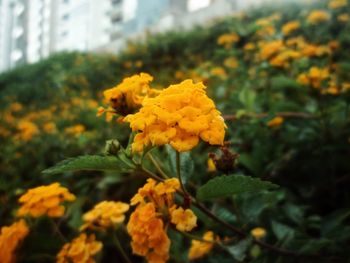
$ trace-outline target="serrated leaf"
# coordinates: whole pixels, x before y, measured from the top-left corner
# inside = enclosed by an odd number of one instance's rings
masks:
[[[128,171],[131,167],[127,164],[118,158],[114,156],[110,156],[88,155],[84,155],[86,156],[81,156],[64,160],[58,163],[54,166],[41,172],[47,174],[56,174],[70,171],[87,170],[105,171],[110,170]]]
[[[227,176],[221,176],[210,180],[205,184],[198,189],[197,194],[197,198],[201,200],[206,200],[214,198],[225,197],[247,192],[254,192],[256,191],[277,188],[278,186],[267,181],[263,181],[259,179],[248,176],[240,175],[229,175]]]

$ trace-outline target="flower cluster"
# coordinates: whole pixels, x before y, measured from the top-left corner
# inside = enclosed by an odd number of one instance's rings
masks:
[[[1,228],[0,237],[0,262],[5,263],[10,263],[15,262],[15,257],[14,253],[18,246],[27,235],[28,235],[29,231],[28,227],[23,219],[17,222],[16,222],[9,226],[5,226]]]
[[[203,238],[204,241],[194,240],[192,240],[191,245],[188,256],[190,260],[194,260],[202,257],[209,253],[212,249],[214,245],[213,240],[214,242],[214,233],[211,231],[206,231],[208,232],[204,233]]]
[[[329,78],[329,69],[327,68],[325,68],[311,67],[308,73],[303,73],[298,76],[298,82],[299,82],[304,85],[309,85],[313,87],[314,88],[320,88],[323,80]]]
[[[146,73],[141,73],[140,75],[136,75],[123,79],[123,81],[115,87],[104,91],[104,96],[106,100],[110,104],[110,109],[99,108],[98,116],[104,112],[112,112],[124,116],[135,111],[140,108],[143,100],[146,96],[157,94],[156,90],[150,88],[149,83],[153,80],[152,76]]]
[[[83,219],[85,223],[83,225],[80,230],[100,228],[105,229],[122,223],[125,219],[124,213],[129,210],[129,205],[125,203],[121,202],[107,201],[103,201],[94,206],[94,208],[83,215]]]
[[[145,257],[150,262],[165,262],[169,256],[170,241],[166,233],[164,221],[169,221],[174,224],[179,231],[191,231],[196,225],[197,219],[192,210],[179,207],[174,203],[174,194],[180,187],[178,179],[168,179],[163,182],[158,183],[152,179],[148,179],[146,183],[131,200],[131,205],[137,205],[136,209],[131,215],[127,226],[128,232],[132,239],[132,248],[134,253]]]
[[[222,145],[225,133],[225,123],[220,113],[216,108],[214,102],[208,98],[204,90],[205,86],[201,83],[194,84],[192,80],[185,80],[179,84],[170,86],[159,93],[158,97],[143,99],[142,107],[138,113],[126,116],[125,121],[130,123],[131,130],[139,132],[134,139],[132,147],[133,151],[141,152],[145,146],[170,144],[176,150],[180,152],[191,150],[198,144],[200,138],[212,145]]]
[[[240,39],[240,38],[237,34],[233,32],[234,33],[224,34],[222,35],[217,39],[217,43],[220,45],[224,46],[226,48],[231,48],[233,44],[238,42]]]
[[[330,15],[327,11],[323,10],[314,10],[308,15],[307,20],[310,24],[317,24],[321,22],[328,21],[330,19]]]
[[[300,28],[300,22],[295,20],[293,21],[291,21],[283,25],[282,30],[283,34],[286,36],[290,34],[299,28]]]
[[[96,261],[92,258],[101,250],[103,246],[101,242],[95,240],[95,236],[96,235],[92,234],[88,236],[84,233],[81,233],[78,237],[74,239],[69,243],[65,244],[57,255],[57,263],[64,263],[68,262],[77,263],[93,263]]]
[[[65,211],[65,207],[61,205],[62,202],[67,201],[75,201],[75,196],[71,193],[67,189],[63,187],[58,183],[54,183],[46,186],[41,186],[34,188],[30,189],[24,194],[20,197],[19,201],[22,205],[18,211],[17,215],[22,216],[29,215],[33,217],[39,217],[46,214],[50,217],[61,217]]]

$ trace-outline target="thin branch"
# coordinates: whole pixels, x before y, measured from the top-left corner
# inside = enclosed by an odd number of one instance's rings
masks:
[[[288,118],[293,118],[312,119],[316,119],[319,117],[318,116],[311,114],[303,112],[278,112],[273,115]],[[248,114],[244,114],[243,117],[250,118],[265,118],[271,115],[272,114],[264,113],[246,113]],[[230,115],[225,115],[222,117],[226,120],[235,120],[240,119],[234,114]]]

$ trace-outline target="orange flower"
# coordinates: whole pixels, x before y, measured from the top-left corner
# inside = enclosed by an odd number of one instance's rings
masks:
[[[287,23],[284,26],[283,24],[282,30],[283,34],[287,36],[288,35],[292,32],[296,30],[300,27],[300,22],[295,20],[296,21],[291,21]]]
[[[62,217],[65,211],[65,207],[61,205],[62,202],[67,201],[75,201],[75,196],[68,191],[68,189],[61,187],[59,183],[54,183],[47,186],[42,186],[35,188],[30,189],[24,194],[20,197],[19,201],[22,205],[16,214],[19,216],[24,216],[29,215],[33,217],[39,217],[46,214],[50,217]]]
[[[279,116],[275,117],[267,123],[267,126],[270,127],[277,127],[281,126],[284,121],[284,119],[285,118]]]
[[[197,218],[193,212],[192,210],[188,209],[185,210],[181,207],[171,210],[171,223],[175,224],[177,229],[180,231],[190,231],[196,226]]]
[[[23,219],[19,220],[21,221],[16,222],[9,226],[4,226],[1,228],[0,235],[0,262],[3,263],[14,263],[15,261],[15,251],[19,245],[28,234],[29,233],[29,229],[27,225]]]
[[[70,243],[66,243],[61,250],[57,255],[57,263],[69,263],[67,262],[76,263],[94,263],[95,261],[92,256],[96,255],[102,248],[102,243],[98,241],[95,241],[95,236],[96,235],[92,234],[88,236],[84,233],[81,233],[77,238],[73,239]]]
[[[308,15],[307,20],[310,24],[317,24],[321,22],[328,21],[330,19],[330,15],[327,11],[323,10],[314,10]]]
[[[203,240],[208,241],[209,242],[200,241],[196,240],[192,240],[191,245],[189,252],[188,257],[190,260],[194,260],[200,258],[201,258],[207,254],[211,251],[214,245],[213,240],[214,242],[214,233],[211,231],[207,231],[203,236]]]
[[[124,213],[129,210],[129,205],[125,203],[121,202],[107,201],[103,201],[94,206],[94,208],[83,215],[84,225],[79,229],[84,231],[87,227],[91,229],[100,228],[105,229],[122,223],[125,219]]]

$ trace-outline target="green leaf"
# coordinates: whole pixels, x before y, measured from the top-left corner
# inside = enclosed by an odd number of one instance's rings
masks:
[[[246,108],[247,109],[249,110],[253,110],[254,109],[254,105],[256,97],[256,92],[252,89],[248,87],[245,87],[239,94],[239,99]]]
[[[271,183],[267,181],[263,181],[257,178],[253,178],[249,176],[239,175],[229,175],[227,176],[221,176],[210,180],[205,184],[198,189],[197,194],[197,198],[201,200],[206,200],[214,198],[225,197],[247,192],[253,192],[268,189],[277,188],[277,185]]]
[[[118,158],[113,156],[88,155],[84,155],[86,156],[81,156],[64,160],[58,163],[54,166],[41,172],[47,174],[56,174],[70,171],[87,170],[105,171],[110,170],[127,171],[134,167],[132,167]]]
[[[273,220],[272,219],[271,226],[272,224],[272,229],[274,233],[278,239],[279,240],[287,241],[288,240],[294,236],[294,229],[288,226]]]
[[[228,252],[232,255],[235,260],[239,261],[243,261],[246,256],[246,252],[248,248],[251,244],[252,242],[252,238],[249,237],[249,238],[242,240],[236,244],[231,246],[227,246],[226,248]]]

